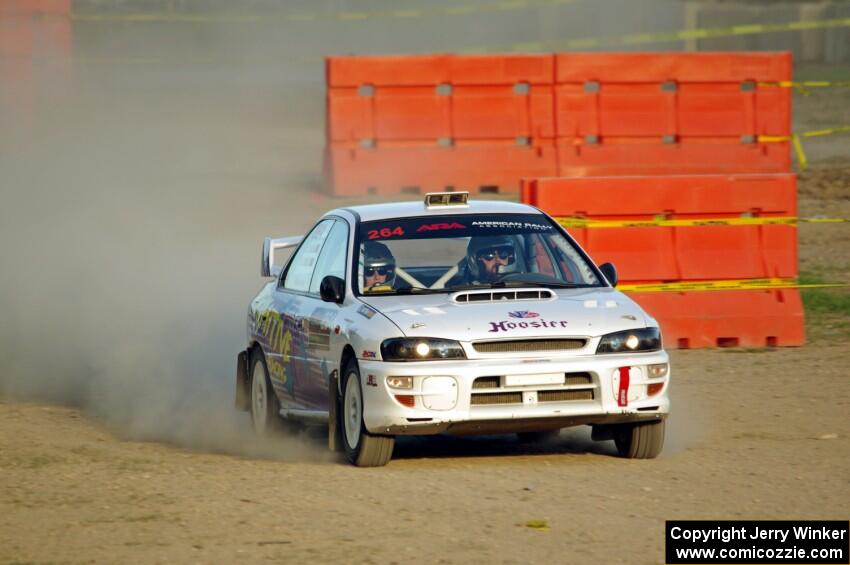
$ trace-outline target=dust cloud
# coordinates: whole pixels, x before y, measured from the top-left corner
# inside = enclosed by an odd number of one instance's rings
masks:
[[[344,23],[329,16],[311,23],[286,21],[284,10],[295,7],[327,15],[354,5],[344,2],[279,3],[266,22],[247,24],[201,24],[74,22],[71,54],[52,50],[48,28],[35,30],[42,47],[30,57],[4,54],[0,106],[0,392],[2,398],[61,403],[83,408],[123,436],[226,452],[317,458],[321,445],[260,445],[251,437],[247,417],[233,409],[235,356],[243,346],[246,305],[260,286],[258,262],[261,237],[301,234],[319,214],[338,203],[319,194],[324,117],[324,54],[454,51],[532,41],[676,28],[682,24],[682,6],[677,2],[636,3],[624,1],[547,4],[528,10]],[[400,8],[399,3],[372,1],[356,5],[362,9]],[[426,3],[409,1],[403,7],[424,7]]]
[[[307,202],[320,169],[321,137],[306,119],[322,105],[288,102],[289,90],[303,88],[290,72],[277,75],[273,69],[242,64],[237,37],[209,35],[203,45],[158,28],[125,30],[127,36],[89,45],[98,29],[79,27],[70,62],[55,52],[32,64],[29,78],[11,86],[30,89],[23,104],[20,97],[4,96],[0,137],[0,250],[3,266],[0,276],[0,396],[10,399],[60,403],[80,407],[124,437],[241,454],[317,459],[326,456],[319,442],[290,441],[263,443],[253,438],[247,415],[233,410],[236,354],[245,344],[245,315],[249,300],[260,287],[259,252],[263,235],[301,234],[321,211],[315,200]],[[211,44],[220,53],[231,53],[236,60],[194,65],[188,61],[210,55]],[[140,44],[154,52],[150,63],[138,63],[130,45]]]

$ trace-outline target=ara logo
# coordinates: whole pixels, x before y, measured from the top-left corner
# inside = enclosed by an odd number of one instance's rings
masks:
[[[508,313],[509,316],[513,318],[525,319],[530,318],[536,318],[540,316],[539,313],[528,311],[520,310],[522,311],[513,311]]]
[[[418,227],[416,231],[418,232],[429,231],[450,230],[457,229],[465,229],[465,225],[455,222],[451,223],[440,223],[424,224]]]

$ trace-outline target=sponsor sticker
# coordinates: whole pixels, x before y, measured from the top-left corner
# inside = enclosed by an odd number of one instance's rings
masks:
[[[376,285],[371,287],[367,289],[369,293],[383,292],[389,292],[394,290],[391,285],[383,284],[379,284],[381,285]]]
[[[450,223],[440,223],[424,224],[418,227],[416,231],[418,232],[433,231],[454,230],[459,229],[464,229],[467,227],[462,224],[455,222]]]
[[[368,230],[367,238],[371,240],[378,239],[384,239],[404,236],[405,232],[401,226],[397,226],[393,228],[387,227],[376,229]]]
[[[506,320],[495,322],[489,322],[490,326],[489,332],[505,332],[519,329],[538,328],[564,328],[568,326],[568,321],[562,320],[552,320],[536,319],[531,321],[512,321]]]
[[[364,304],[358,309],[358,313],[370,320],[376,313],[376,311],[370,307]]]
[[[508,313],[509,316],[513,318],[527,319],[528,318],[536,318],[540,316],[540,314],[532,311],[521,310],[519,311],[513,311]]]
[[[368,374],[366,383],[368,386],[377,387],[377,381],[375,375],[371,374]]]
[[[550,225],[534,223],[532,222],[499,220],[482,220],[480,221],[473,221],[472,224],[474,227],[483,228],[517,229],[530,230],[548,231],[552,229]]]
[[[363,350],[361,357],[367,359],[373,359],[377,357],[376,352],[367,350]]]

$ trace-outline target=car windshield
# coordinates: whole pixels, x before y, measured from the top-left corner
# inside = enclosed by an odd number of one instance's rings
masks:
[[[550,219],[540,214],[484,214],[480,215],[453,215],[392,219],[361,223],[359,236],[358,277],[358,291],[364,295],[445,292],[473,288],[495,288],[521,286],[577,287],[602,285],[594,270],[570,240],[566,238]]]

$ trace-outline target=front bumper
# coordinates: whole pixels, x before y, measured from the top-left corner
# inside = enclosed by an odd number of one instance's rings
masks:
[[[419,435],[442,433],[502,433],[544,430],[583,424],[608,424],[662,419],[669,413],[670,401],[667,393],[671,376],[669,366],[665,376],[649,378],[647,365],[670,364],[667,352],[660,351],[651,353],[597,355],[555,359],[516,359],[445,361],[394,363],[370,360],[359,360],[364,400],[364,424],[372,434]],[[413,377],[412,389],[392,389],[387,383],[388,376]],[[558,375],[566,375],[559,383]]]

